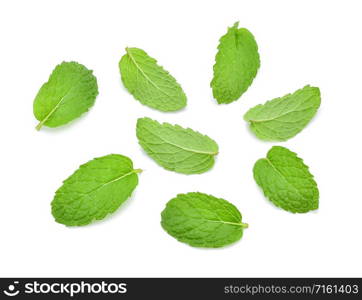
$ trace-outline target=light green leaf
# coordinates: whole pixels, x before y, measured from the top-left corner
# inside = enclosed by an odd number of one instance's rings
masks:
[[[136,133],[140,144],[147,154],[159,164],[166,169],[180,173],[189,174],[203,173],[210,169],[214,164],[214,156],[218,154],[218,146],[215,141],[208,137],[190,129],[185,129],[177,125],[173,125],[166,123],[161,124],[149,118],[138,118]]]
[[[313,176],[309,171],[309,169],[297,155],[286,148],[278,146],[274,146],[268,151],[267,158],[259,159],[254,166],[254,177],[257,183],[262,189],[266,197],[277,206],[287,211],[295,213],[305,213],[309,211],[318,209],[319,201],[319,193],[317,185],[313,178]]]
[[[33,107],[34,115],[39,122],[36,128],[40,130],[43,125],[50,127],[57,127],[65,124],[77,118],[92,107],[98,94],[98,90],[97,81],[91,70],[80,64],[75,62],[63,62],[54,69],[48,80],[40,89],[34,101]]]
[[[298,90],[292,94],[288,94],[283,97],[271,100],[262,105],[258,105],[252,108],[244,115],[244,119],[250,123],[250,128],[259,139],[270,141],[285,141],[299,133],[307,125],[317,112],[321,101],[319,88],[307,85],[303,88]]]
[[[260,61],[257,44],[252,34],[246,28],[238,28],[238,21],[234,26],[228,29],[227,33],[221,37],[218,48],[218,52],[215,58],[216,62],[213,68],[214,72],[214,76],[211,82],[211,86],[213,91],[213,95],[219,104],[232,102],[236,100],[248,89],[256,75],[260,65]]]
[[[138,169],[133,169],[133,162],[127,157],[116,154],[113,154],[93,159],[83,165],[64,181],[62,186],[57,190],[54,198],[51,204],[52,208],[52,214],[57,222],[69,226],[79,226],[86,225],[95,220],[99,220],[104,219],[107,215],[116,211],[123,202],[129,198],[138,183],[138,173],[142,171]]]
[[[155,109],[162,111],[176,111],[185,107],[187,102],[186,97],[181,87],[171,75],[160,66],[158,65],[156,60],[151,57],[143,50],[136,48],[126,48],[126,53],[121,59],[119,64],[122,80],[124,85],[133,96],[143,104]]]
[[[183,242],[195,247],[202,247],[213,248],[222,247],[233,243],[241,239],[243,233],[243,229],[249,226],[242,222],[242,216],[236,207],[226,200],[198,192],[194,193],[181,194],[169,201],[161,214],[161,224],[164,230],[179,241]]]

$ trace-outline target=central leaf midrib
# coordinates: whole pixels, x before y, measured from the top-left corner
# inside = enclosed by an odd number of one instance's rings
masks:
[[[138,64],[135,59],[129,51],[128,47],[127,49],[126,47],[126,51],[129,56],[131,60],[134,64],[136,67],[145,78],[148,81],[157,89],[163,93],[167,96],[171,98],[173,97],[159,87],[142,69]]]
[[[202,218],[190,217],[189,216],[186,218],[190,219],[199,220],[205,221],[203,222],[218,223],[228,225],[230,225],[242,227],[244,228],[247,224],[240,222],[232,222],[221,220],[215,220],[207,219],[200,217]]]
[[[304,109],[300,109],[298,111],[298,108],[300,108],[302,104],[307,103],[308,103],[308,101],[316,96],[315,94],[310,94],[309,97],[300,103],[294,109],[296,110],[289,110],[277,116],[272,118],[259,120],[253,120],[251,119],[247,120],[253,123],[265,122],[272,121],[276,119],[284,116],[290,113],[304,111],[308,109],[312,109],[319,106],[317,103],[317,105],[313,102],[312,102],[311,106]],[[278,105],[279,104],[283,101],[290,101],[294,100],[293,97],[294,97],[296,92],[295,93],[285,96],[268,101],[265,104],[261,105],[264,108],[274,101],[278,100],[280,101],[276,104]],[[288,97],[288,99],[285,98]],[[293,98],[292,99],[292,100],[289,99]]]
[[[205,219],[203,218],[201,219],[207,222],[215,223],[219,223],[229,225],[231,225],[243,227],[243,223],[240,222],[240,223],[226,221],[220,220],[215,220]]]
[[[118,181],[122,179],[135,173],[137,173],[137,170],[133,170],[129,172],[113,179],[107,182],[102,184],[87,192],[82,194],[77,198],[72,201],[72,202],[76,201],[80,199],[101,189],[110,184]]]
[[[314,108],[314,106],[311,106],[304,109],[298,110],[290,110],[286,112],[271,118],[267,119],[256,120],[250,119],[248,120],[252,123],[259,123],[273,121],[277,119],[287,115],[291,113],[298,112],[300,112]]]
[[[54,107],[40,122],[38,126],[37,127],[41,128],[43,124],[44,125],[60,106],[64,100],[75,87],[79,85],[79,84],[82,80],[82,75],[77,82],[77,83],[71,86],[61,98]]]
[[[271,160],[268,159],[270,158],[265,158],[265,159],[270,165],[280,176],[288,185],[292,187],[292,189],[294,189],[297,193],[298,194],[304,199],[306,199],[304,195],[302,195],[298,189],[287,180],[286,176],[285,176],[272,164]]]
[[[145,127],[143,128],[151,134],[162,140],[164,142],[186,151],[200,154],[213,155],[213,156],[217,155],[217,152],[212,152],[200,151],[193,149],[187,148],[177,144],[171,142],[167,140],[166,140],[160,136],[155,134]]]

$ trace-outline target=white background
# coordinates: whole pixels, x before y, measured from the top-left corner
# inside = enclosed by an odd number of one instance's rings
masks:
[[[361,34],[362,24],[360,1],[184,1],[13,1],[1,1],[0,10],[1,153],[0,160],[1,183],[0,196],[0,276],[362,276],[361,118],[362,50]],[[273,143],[260,141],[252,135],[242,117],[250,107],[301,88],[308,83],[321,88],[322,104],[315,118],[306,129],[290,140],[280,144],[298,153],[314,174],[320,190],[320,207],[318,211],[295,215],[274,207],[262,194],[252,178],[252,168],[255,161],[264,156]],[[132,197],[113,215],[101,222],[81,228],[68,228],[55,222],[50,212],[50,203],[57,188],[79,165],[93,158],[111,153],[119,153],[130,157],[137,168],[146,170],[140,175],[140,183]],[[224,198],[236,205],[243,214],[243,220],[250,225],[239,242],[223,249],[197,249],[178,242],[163,231],[160,225],[160,214],[166,203],[178,193],[200,191]],[[220,153],[213,169],[205,174],[187,176],[164,170],[142,152],[135,136],[136,118],[145,116],[189,127],[209,135],[219,143]],[[98,80],[100,93],[91,111],[69,125],[55,129],[44,128],[38,133],[34,128],[37,123],[32,112],[32,102],[39,88],[48,78],[53,68],[62,61],[76,60],[93,70]],[[255,35],[260,50],[261,67],[253,84],[238,101],[228,105],[217,105],[209,88],[218,40],[234,22],[238,21]],[[121,84],[118,63],[127,45],[142,48],[175,76],[188,96],[188,107],[179,113],[162,113],[144,106],[134,99]]]

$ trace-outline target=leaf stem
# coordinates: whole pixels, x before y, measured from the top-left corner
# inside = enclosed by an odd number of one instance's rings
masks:
[[[241,227],[244,228],[244,229],[249,227],[250,226],[246,223],[241,223]]]
[[[141,169],[134,169],[134,173],[138,174],[136,173],[141,173],[144,171]]]
[[[39,124],[34,128],[38,131],[42,128],[43,124],[43,121],[39,122]]]

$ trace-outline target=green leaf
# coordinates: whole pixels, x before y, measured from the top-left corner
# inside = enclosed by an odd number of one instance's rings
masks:
[[[226,34],[221,37],[218,48],[218,52],[215,58],[216,62],[213,68],[214,72],[214,76],[211,82],[211,86],[213,91],[213,95],[219,104],[224,103],[230,103],[236,100],[248,89],[256,75],[260,65],[260,61],[257,44],[252,34],[246,28],[238,28],[238,22],[236,22],[233,27],[229,28]]]
[[[190,129],[185,129],[177,125],[173,125],[166,123],[161,124],[149,118],[140,118],[137,122],[136,134],[140,144],[147,154],[152,158],[160,165],[166,169],[180,173],[191,174],[203,173],[210,169],[214,164],[214,156],[218,154],[218,146],[215,141],[208,137]]]
[[[34,115],[40,123],[35,127],[39,131],[43,125],[50,127],[57,127],[65,124],[77,118],[92,107],[98,94],[98,90],[97,81],[91,70],[80,64],[75,62],[63,62],[54,69],[48,80],[40,89],[34,101],[33,107]]]
[[[319,201],[319,193],[317,185],[313,178],[313,176],[309,171],[309,169],[297,155],[286,148],[278,146],[273,146],[267,154],[267,158],[259,159],[254,166],[254,177],[257,183],[262,189],[266,197],[277,206],[287,211],[295,213],[305,213],[309,211],[318,209]]]
[[[167,203],[166,207],[161,214],[161,224],[165,231],[179,241],[183,242],[195,247],[202,247],[213,248],[222,247],[237,241],[243,236],[243,229],[249,226],[242,222],[242,216],[236,207],[226,200],[209,195],[197,192],[178,195]]]
[[[158,65],[156,60],[148,55],[145,51],[137,48],[126,48],[126,54],[120,59],[119,66],[122,80],[124,85],[133,96],[143,104],[155,109],[162,111],[176,111],[185,107],[187,102],[186,97],[181,87],[171,75],[160,66]]]
[[[57,190],[54,198],[51,204],[52,208],[52,214],[57,222],[69,226],[79,226],[86,225],[95,220],[99,220],[104,219],[107,215],[116,211],[123,202],[129,198],[138,183],[138,174],[142,171],[139,169],[133,169],[133,162],[127,157],[116,154],[109,155],[94,159],[84,164],[69,177],[64,181],[62,186]]]
[[[244,119],[250,123],[250,128],[259,139],[270,141],[285,141],[299,133],[307,125],[317,112],[321,101],[319,88],[307,85],[303,88],[298,90],[292,94],[288,94],[282,97],[271,100],[262,105],[258,105],[252,108],[244,115]]]

